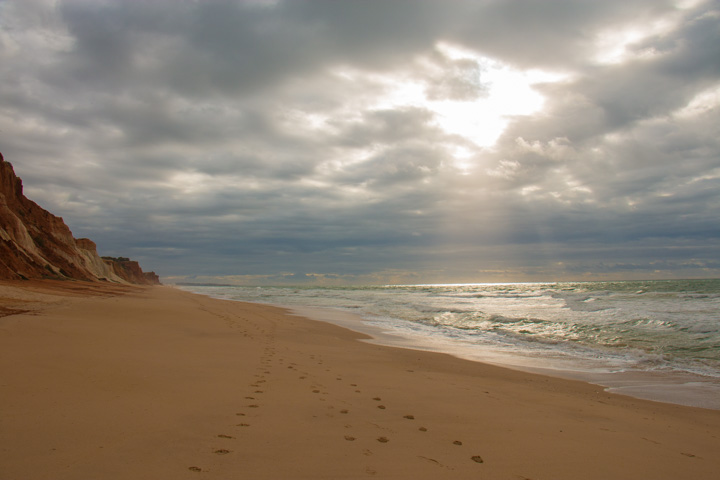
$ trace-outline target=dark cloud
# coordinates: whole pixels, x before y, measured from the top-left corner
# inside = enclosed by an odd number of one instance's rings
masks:
[[[589,59],[595,54],[596,35],[602,31],[651,20],[659,13],[674,8],[674,2],[666,0],[641,0],[622,2],[615,1],[601,2],[590,0],[554,0],[543,2],[528,0],[509,2],[496,0],[488,2],[469,2],[470,12],[462,12],[466,21],[459,24],[452,37],[488,55],[526,68],[539,67],[550,67],[565,69],[587,64]]]
[[[430,133],[434,137],[438,136],[437,129],[431,125],[433,118],[432,113],[424,109],[411,107],[368,111],[363,113],[362,117],[347,121],[342,119],[331,121],[332,125],[341,132],[338,136],[339,143],[344,146],[358,148],[366,148],[379,144],[389,144],[402,143],[418,139],[418,133]],[[420,135],[420,141],[426,138]]]
[[[712,0],[681,8],[669,0],[590,1],[400,0],[173,1],[123,2],[7,0],[0,7],[0,150],[16,167],[30,197],[66,219],[76,235],[94,238],[103,254],[131,256],[167,276],[235,276],[257,282],[463,281],[611,276],[717,276],[720,174],[720,53],[719,8]],[[533,86],[546,100],[541,111],[506,118],[509,123],[495,145],[479,145],[469,128],[449,130],[440,106],[469,105],[454,123],[465,127],[492,105],[494,84],[489,79],[498,65],[505,69],[538,69],[566,76]],[[613,62],[601,60],[602,46],[626,30],[640,36],[619,46]]]

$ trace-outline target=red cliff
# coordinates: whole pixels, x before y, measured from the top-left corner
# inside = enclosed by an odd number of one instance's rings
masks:
[[[150,284],[159,284],[159,278],[153,272],[143,273],[136,261],[132,266],[117,266],[100,258],[97,252],[95,243],[87,239],[75,239],[63,219],[52,214],[24,196],[22,182],[15,174],[13,167],[0,155],[0,279],[35,279],[39,278],[72,279],[92,281],[104,280],[121,283]]]
[[[115,258],[111,257],[102,257],[102,259],[105,263],[112,271],[116,275],[131,283],[138,284],[159,284],[159,277],[153,272],[143,272],[138,262],[122,257]]]

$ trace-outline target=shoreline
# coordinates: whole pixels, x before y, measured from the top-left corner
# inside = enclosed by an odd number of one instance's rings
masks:
[[[28,310],[0,317],[0,454],[0,476],[4,478],[249,478],[476,478],[593,479],[622,478],[714,478],[720,468],[720,412],[641,400],[611,393],[588,383],[531,374],[456,358],[450,355],[382,346],[362,341],[366,336],[335,325],[292,315],[289,311],[265,305],[214,299],[168,287],[105,289],[75,284],[62,292],[52,285],[29,288],[21,284],[0,284],[0,307]]]
[[[533,357],[514,357],[508,354],[502,357],[496,354],[481,356],[468,347],[464,348],[450,345],[434,346],[423,338],[413,338],[394,333],[378,326],[365,323],[365,318],[360,315],[330,308],[274,305],[278,307],[287,309],[297,315],[337,325],[373,337],[365,342],[392,347],[447,354],[463,360],[492,365],[528,373],[573,380],[577,380],[605,388],[607,392],[630,396],[634,398],[692,407],[720,410],[720,379],[713,378],[685,372],[622,371],[614,372],[604,372],[554,368],[547,363],[543,365],[531,365]]]
[[[661,298],[657,307],[669,311],[650,326],[644,325],[648,300],[640,297],[636,286],[626,281],[627,285],[598,287],[589,292],[574,285],[564,285],[556,291],[475,289],[447,290],[447,286],[431,291],[403,288],[399,290],[366,286],[343,288],[238,287],[200,288],[186,287],[187,291],[222,299],[254,302],[288,308],[325,321],[371,335],[376,343],[435,352],[443,352],[465,359],[533,373],[580,380],[605,387],[609,390],[651,400],[720,410],[720,371],[716,362],[717,350],[710,349],[710,336],[698,339],[699,345],[693,343],[701,331],[715,331],[718,327],[703,324],[704,319],[691,315],[683,320],[673,320],[673,312],[684,307],[681,292],[665,299],[665,287],[647,286],[651,299]],[[696,288],[675,284],[672,291],[685,292],[695,299]],[[702,305],[685,305],[691,313],[711,308],[709,299]],[[627,317],[634,319],[627,328],[617,319]],[[597,325],[611,324],[606,333],[599,333]],[[603,317],[594,316],[596,311],[611,311]],[[708,287],[694,285],[701,294]],[[585,306],[594,301],[585,318]],[[474,329],[479,317],[486,320]],[[630,298],[625,298],[626,291],[632,291]],[[513,300],[516,295],[524,300]]]
[[[720,410],[720,380],[687,372],[620,371],[616,372],[604,372],[554,368],[548,364],[542,365],[531,365],[534,357],[514,357],[508,354],[501,357],[497,354],[479,355],[469,349],[451,345],[435,346],[425,339],[404,336],[368,323],[361,315],[334,308],[261,303],[257,305],[268,305],[288,310],[294,315],[332,324],[372,337],[361,341],[391,347],[446,354],[465,360],[533,374],[580,381],[602,387],[608,392],[629,396],[635,398],[684,406]]]

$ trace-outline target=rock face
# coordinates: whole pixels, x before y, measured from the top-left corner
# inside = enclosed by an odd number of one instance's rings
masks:
[[[138,262],[122,257],[102,257],[102,259],[105,263],[112,271],[116,275],[132,283],[139,284],[158,284],[160,283],[158,275],[153,272],[143,272]]]
[[[108,281],[120,283],[147,284],[159,284],[159,277],[152,272],[144,273],[137,262],[100,258],[95,243],[88,239],[75,239],[63,219],[52,214],[24,196],[22,182],[15,174],[12,165],[4,160],[0,153],[0,279],[37,279],[41,278],[72,279],[91,281]]]

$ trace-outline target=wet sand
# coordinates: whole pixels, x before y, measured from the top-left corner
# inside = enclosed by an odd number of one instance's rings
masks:
[[[514,371],[434,353],[388,347],[358,341],[364,335],[333,325],[299,317],[275,307],[210,299],[167,287],[115,287],[77,282],[0,283],[0,375],[0,479],[102,479],[387,478],[427,479],[448,478],[524,479],[716,479],[720,468],[720,411],[651,402],[609,393],[586,383]]]

